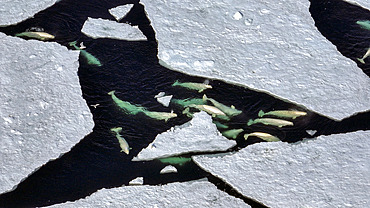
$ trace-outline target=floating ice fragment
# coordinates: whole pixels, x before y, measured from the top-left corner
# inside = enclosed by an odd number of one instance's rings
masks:
[[[128,4],[120,6],[113,8],[109,9],[109,13],[113,16],[114,16],[117,21],[119,21],[126,16],[129,11],[130,11],[133,6],[133,4]]]
[[[148,145],[148,147],[142,150],[133,160],[134,161],[150,160],[158,158],[163,158],[190,152],[219,151],[226,150],[235,145],[236,141],[229,140],[222,136],[220,136],[215,124],[213,124],[211,116],[204,112],[194,113],[194,118],[190,121],[182,125],[176,127],[172,130],[159,134],[152,143]],[[152,144],[155,144],[155,148],[152,148]]]
[[[129,185],[143,185],[144,181],[143,177],[138,177],[134,179],[129,182]]]
[[[175,173],[177,173],[177,171],[176,167],[172,166],[173,165],[169,165],[165,167],[160,171],[160,174]]]
[[[307,133],[312,136],[318,131],[316,130],[306,130]]]
[[[157,98],[157,101],[166,107],[168,107],[171,100],[173,96],[174,95],[168,95],[170,96],[165,96]]]
[[[158,94],[153,97],[156,98],[160,98],[164,96],[165,96],[165,92],[159,92]]]
[[[99,19],[91,18],[89,17],[84,24],[82,29],[81,32],[92,38],[110,38],[126,40],[131,41],[138,41],[147,40],[147,39],[138,28],[133,27],[128,24],[124,23],[118,23],[114,21],[98,18]]]

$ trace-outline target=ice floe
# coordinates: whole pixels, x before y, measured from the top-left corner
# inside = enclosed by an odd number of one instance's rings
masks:
[[[49,43],[33,40],[26,41],[20,38],[10,37],[0,33],[0,79],[0,136],[0,164],[0,193],[11,189],[36,169],[52,159],[56,159],[63,153],[67,152],[93,129],[93,121],[87,105],[83,98],[77,74],[78,66],[78,52],[70,51],[56,43]]]
[[[222,208],[226,207],[235,208],[239,208],[250,207],[241,200],[233,197],[219,190],[212,184],[206,181],[191,181],[193,182],[173,183],[161,186],[130,186],[108,189],[102,189],[88,197],[77,201],[54,205],[49,207],[58,208],[56,207],[66,208],[79,207],[83,208],[92,207],[130,207],[153,208],[166,208],[189,207],[203,207]]]
[[[193,160],[204,169],[221,178],[235,188],[244,195],[257,200],[272,208],[287,207],[366,207],[370,202],[370,195],[369,191],[370,185],[370,131],[360,131],[351,133],[323,136],[310,140],[306,140],[293,144],[280,142],[268,143],[260,143],[249,146],[234,154],[205,156],[193,156]]]
[[[370,10],[370,1],[368,0],[343,0],[350,3],[351,3],[355,5],[358,5],[364,8],[366,8]]]
[[[302,105],[321,114],[337,119],[345,118],[357,112],[368,110],[370,95],[370,79],[356,65],[353,61],[341,55],[336,49],[317,29],[309,11],[310,2],[293,0],[279,1],[272,0],[260,1],[248,0],[242,1],[230,0],[203,0],[197,1],[185,0],[180,2],[176,0],[162,0],[156,1],[142,0],[149,17],[156,32],[156,37],[158,41],[158,58],[172,68],[185,73],[219,79],[267,92]]]
[[[110,14],[115,17],[117,21],[121,20],[131,9],[133,6],[133,4],[127,4],[125,5],[120,6],[113,8],[109,9]]]
[[[89,17],[84,24],[82,29],[81,31],[88,36],[94,38],[106,38],[119,39],[133,41],[147,40],[147,39],[143,34],[137,27],[124,23],[119,23],[114,21],[98,18],[99,19]]]
[[[2,0],[0,6],[0,26],[4,26],[14,24],[16,24],[24,20],[34,16],[37,12],[41,11],[51,6],[56,2],[59,0],[40,0],[36,1],[30,0]]]
[[[168,107],[173,96],[174,95],[167,95],[169,96],[158,97],[156,98],[158,102],[162,104],[163,106]]]
[[[172,166],[173,165],[169,165],[165,167],[160,171],[160,174],[175,173],[177,173],[177,171],[176,167]]]
[[[158,135],[152,143],[148,145],[148,147],[142,150],[132,161],[149,160],[177,155],[184,153],[192,152],[219,151],[226,150],[237,144],[235,141],[229,140],[222,136],[218,131],[215,124],[213,124],[211,116],[204,112],[194,113],[194,118],[187,123],[176,127]]]
[[[143,177],[138,177],[134,179],[129,182],[129,185],[143,185],[144,181]]]

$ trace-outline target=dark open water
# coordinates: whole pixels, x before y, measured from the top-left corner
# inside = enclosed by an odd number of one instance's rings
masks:
[[[155,35],[145,14],[144,7],[135,1],[97,0],[62,0],[51,7],[38,13],[34,17],[14,26],[0,28],[1,32],[11,35],[22,32],[31,27],[39,27],[56,36],[55,41],[66,47],[72,41],[84,42],[87,51],[93,54],[104,64],[99,68],[87,64],[84,58],[80,57],[80,65],[78,73],[84,97],[93,115],[95,126],[92,133],[88,135],[70,151],[56,160],[47,163],[19,184],[15,190],[0,195],[0,207],[28,207],[43,206],[75,200],[85,197],[102,188],[109,188],[127,185],[129,181],[139,176],[144,177],[144,184],[158,185],[178,181],[187,181],[206,177],[220,188],[230,194],[243,199],[247,203],[256,207],[263,206],[237,193],[225,183],[201,169],[192,162],[177,167],[178,174],[159,175],[159,171],[166,166],[157,160],[145,162],[131,162],[132,158],[153,141],[156,136],[174,126],[186,123],[190,119],[182,114],[182,108],[172,104],[167,109],[152,97],[162,91],[172,95],[177,99],[200,98],[204,94],[170,86],[175,80],[197,82],[203,82],[206,78],[190,76],[167,69],[158,64]],[[253,137],[244,142],[243,134],[258,131],[268,132],[287,142],[294,142],[311,137],[305,130],[317,130],[316,136],[370,129],[370,112],[364,112],[338,122],[309,111],[303,106],[298,106],[264,93],[254,91],[247,88],[229,84],[219,80],[209,80],[214,89],[205,91],[208,96],[228,105],[233,105],[244,112],[226,123],[231,128],[243,128],[245,132],[237,138],[238,146],[228,151],[235,151],[262,140]],[[352,24],[360,19],[370,19],[370,11],[339,1],[312,1],[311,12],[318,28],[338,49],[342,54],[354,60],[364,54],[364,46],[370,46],[370,33]],[[133,9],[121,22],[128,22],[139,27],[147,37],[149,41],[128,41],[108,39],[92,39],[79,32],[88,17],[116,20],[108,13],[108,9],[127,3],[136,3]],[[293,127],[278,128],[261,125],[245,126],[247,120],[256,118],[259,110],[288,109],[292,108],[308,112],[307,116],[295,119]],[[146,107],[148,110],[168,112],[173,109],[179,116],[166,122],[154,120],[139,114],[135,116],[122,114],[107,93],[113,89],[120,99]],[[109,129],[118,126],[123,128],[122,134],[132,148],[129,155],[122,153],[116,138]],[[369,76],[369,64],[359,64],[363,71]],[[96,108],[90,107],[96,103],[101,104]],[[353,13],[357,15],[342,15]]]

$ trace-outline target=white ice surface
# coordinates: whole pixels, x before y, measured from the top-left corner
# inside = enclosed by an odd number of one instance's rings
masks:
[[[36,0],[38,1],[32,0],[1,0],[0,7],[0,26],[2,26],[19,23],[20,22],[28,18],[33,17],[36,13],[45,9],[53,5],[58,0]]]
[[[236,141],[228,140],[219,133],[215,124],[213,124],[211,116],[204,112],[194,113],[194,118],[187,123],[176,127],[158,135],[152,143],[148,145],[148,147],[142,150],[133,160],[134,161],[150,160],[154,159],[167,157],[189,152],[198,152],[209,151],[226,150],[231,147],[236,145]]]
[[[364,8],[370,9],[370,1],[368,0],[345,0],[343,1],[349,2],[355,5],[358,5]]]
[[[165,167],[160,171],[160,174],[175,173],[177,173],[178,172],[176,168],[177,167],[171,166],[173,165],[169,165]]]
[[[169,96],[158,97],[156,98],[158,102],[165,106],[166,107],[168,107],[173,96],[174,95],[167,95]]]
[[[143,177],[138,177],[134,179],[129,182],[129,185],[142,185],[144,181]]]
[[[127,4],[125,5],[120,6],[110,9],[109,10],[110,14],[115,17],[117,21],[121,20],[131,9],[133,6],[133,4]]]
[[[86,35],[93,38],[109,38],[127,40],[132,41],[147,40],[147,39],[137,27],[130,26],[129,24],[123,23],[119,23],[114,21],[97,18],[99,19],[91,18],[89,17],[85,22],[81,31]]]
[[[204,0],[194,1],[160,0],[156,1],[140,0],[145,4],[145,8],[155,30],[159,46],[158,57],[174,69],[186,73],[220,79],[233,83],[268,92],[280,97],[302,105],[321,114],[337,119],[347,117],[357,112],[370,109],[370,80],[354,62],[340,54],[336,49],[316,28],[309,12],[309,1],[284,0],[283,1],[269,0],[260,1],[250,0],[239,1],[233,0]]]
[[[58,158],[63,153],[67,152],[77,143],[92,130],[93,126],[92,116],[83,97],[77,74],[79,53],[75,51],[70,51],[56,43],[49,43],[33,40],[27,41],[19,38],[9,37],[4,34],[0,33],[0,118],[0,193],[10,190],[33,171],[50,160]]]
[[[95,208],[112,207],[143,208],[180,208],[184,207],[191,208],[239,208],[250,207],[241,200],[233,197],[219,190],[212,184],[206,181],[191,181],[193,182],[173,183],[161,186],[131,186],[109,189],[102,189],[88,197],[74,202],[69,202],[61,204],[49,206],[55,208],[76,208],[74,207],[84,208],[97,207]]]
[[[204,169],[221,178],[246,196],[250,197],[272,208],[309,207],[337,207],[369,207],[370,203],[370,131],[357,131],[359,132],[326,136],[321,136],[316,139],[302,141],[294,144],[290,144],[281,142],[261,143],[249,146],[236,153],[222,156],[193,156],[193,160]]]

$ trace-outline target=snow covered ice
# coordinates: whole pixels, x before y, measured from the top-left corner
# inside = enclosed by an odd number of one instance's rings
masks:
[[[364,8],[370,9],[370,1],[368,0],[344,0],[344,1],[354,4],[354,5],[358,5]]]
[[[79,207],[83,208],[88,207],[126,207],[165,208],[192,207],[203,207],[222,208],[226,207],[233,208],[246,208],[250,207],[241,200],[233,197],[219,190],[212,184],[206,181],[191,181],[193,182],[173,183],[161,186],[130,186],[108,189],[102,189],[88,197],[74,202],[69,202],[61,204],[49,206],[55,208],[70,208]]]
[[[18,38],[10,37],[0,32],[0,64],[0,104],[0,140],[1,144],[0,151],[1,166],[0,171],[0,192],[9,191],[36,169],[52,159],[56,159],[63,153],[67,152],[86,135],[91,132],[94,124],[89,110],[85,101],[82,97],[82,93],[77,75],[78,65],[78,52],[72,52],[56,43],[49,43],[33,40],[28,41]]]
[[[221,79],[231,83],[242,85],[258,90],[264,91],[304,106],[314,111],[332,118],[340,120],[357,112],[369,110],[370,89],[370,79],[356,65],[353,61],[341,55],[336,49],[316,28],[309,12],[309,1],[287,0],[283,1],[267,0],[261,1],[247,0],[243,1],[215,0],[186,1],[166,0],[152,1],[142,0],[155,31],[159,46],[158,58],[176,70],[189,74]]]
[[[51,6],[56,2],[59,0],[39,0],[35,1],[31,0],[1,0],[0,9],[0,26],[4,26],[18,23],[26,19],[34,16],[34,14]]]
[[[205,112],[194,113],[194,118],[189,122],[163,133],[159,134],[152,143],[148,145],[148,147],[142,150],[132,161],[148,160],[178,155],[189,152],[199,152],[225,150],[236,145],[236,141],[229,140],[222,136],[218,131],[216,125],[212,123],[212,118]]]
[[[133,5],[134,4],[127,4],[125,5],[120,6],[113,8],[109,9],[110,14],[115,17],[118,22],[120,20],[132,9]]]
[[[177,171],[176,167],[172,166],[173,165],[169,165],[165,167],[160,171],[160,174],[175,173],[177,173]]]
[[[129,185],[143,185],[144,180],[143,177],[138,177],[134,179],[129,182]]]
[[[307,140],[293,144],[281,142],[267,142],[255,144],[247,147],[234,154],[223,155],[193,156],[193,160],[205,170],[221,178],[240,192],[245,196],[250,197],[272,208],[307,207],[366,207],[370,202],[370,195],[368,191],[370,187],[370,145],[369,141],[370,131],[359,131],[351,133],[326,136],[321,136],[315,139]]]
[[[88,36],[94,38],[107,38],[127,40],[132,41],[147,40],[147,39],[137,27],[130,26],[129,24],[123,23],[119,23],[114,21],[97,18],[99,19],[91,18],[89,17],[86,21],[81,31]]]

